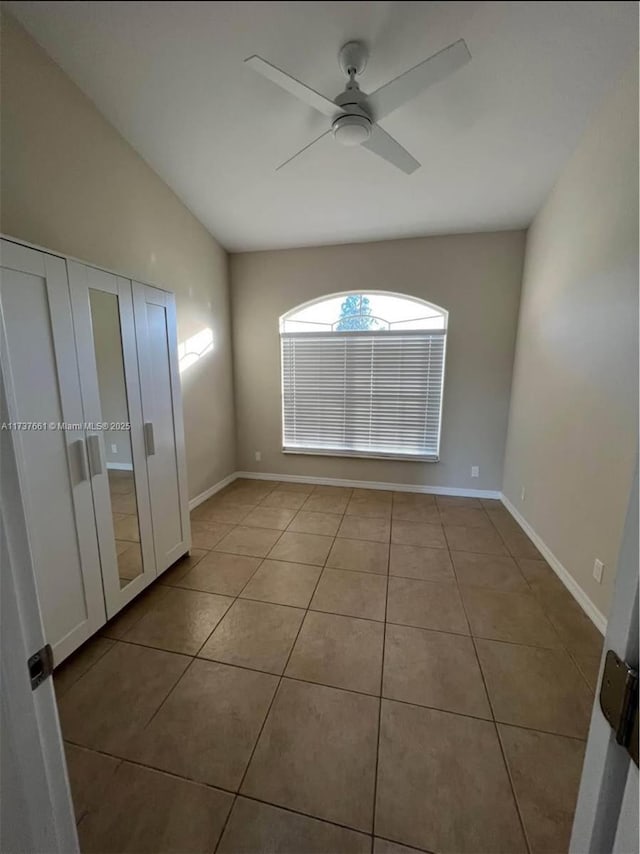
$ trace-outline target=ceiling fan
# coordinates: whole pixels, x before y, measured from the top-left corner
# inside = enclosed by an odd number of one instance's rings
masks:
[[[369,55],[364,44],[358,41],[347,42],[339,52],[339,64],[348,79],[345,90],[332,101],[257,55],[253,55],[244,61],[248,66],[319,112],[331,120],[330,128],[277,167],[277,171],[288,165],[322,139],[330,134],[340,143],[346,146],[362,146],[407,174],[412,174],[421,164],[377,123],[429,87],[450,75],[466,64],[472,58],[465,42],[461,39],[425,60],[368,95],[361,91],[355,77],[363,72]]]

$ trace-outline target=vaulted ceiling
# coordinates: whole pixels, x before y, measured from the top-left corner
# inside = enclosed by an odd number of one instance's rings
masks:
[[[589,116],[632,60],[637,48],[637,3],[631,2],[184,2],[13,2],[5,3],[47,51],[227,249],[240,250],[522,227],[531,221],[586,126]],[[327,120],[242,65],[245,57],[257,53],[333,99],[345,85],[336,57],[341,44],[354,37],[366,41],[372,54],[360,85],[369,92],[459,38],[465,38],[473,58],[468,65],[380,122],[423,164],[412,176],[401,174],[366,150],[342,148],[329,137],[278,174],[274,167],[324,131]]]

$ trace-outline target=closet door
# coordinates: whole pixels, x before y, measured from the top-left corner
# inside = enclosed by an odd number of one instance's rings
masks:
[[[153,580],[156,573],[146,467],[131,285],[130,281],[74,261],[67,261],[85,421],[88,423],[87,446],[107,611],[110,618]]]
[[[85,441],[85,432],[66,267],[60,258],[3,240],[1,244],[0,312],[0,361],[10,420],[21,423],[2,426],[11,430],[28,525],[29,543],[36,576],[38,595],[47,641],[52,646],[56,665],[105,623],[105,609]]]
[[[133,286],[135,320],[140,369],[142,400],[154,541],[158,574],[169,566],[190,549],[190,533],[186,485],[183,422],[177,352],[175,300],[173,294],[134,281]]]

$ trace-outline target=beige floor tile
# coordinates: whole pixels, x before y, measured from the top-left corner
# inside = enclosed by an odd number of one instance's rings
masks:
[[[242,794],[367,832],[371,832],[379,703],[376,698],[324,686],[294,681],[285,678],[281,684],[259,740],[242,787]]]
[[[460,589],[472,634],[477,637],[550,648],[557,648],[561,646],[558,635],[544,613],[535,597],[530,593],[504,592],[487,588],[460,585]]]
[[[353,489],[350,487],[346,487],[320,484],[316,484],[313,489],[313,495],[321,495],[329,497],[337,497],[350,499],[353,493]]]
[[[471,638],[446,633],[389,624],[386,629],[383,686],[383,697],[488,719],[492,717],[482,677]]]
[[[85,814],[98,808],[105,798],[106,793],[110,786],[116,770],[121,760],[91,750],[66,743],[64,744],[70,786],[74,807],[76,822],[80,821]]]
[[[149,609],[153,607],[168,594],[170,588],[156,581],[106,624],[101,631],[101,635],[114,639],[122,639],[127,632],[146,614]]]
[[[490,527],[482,528],[463,526],[448,526],[444,529],[449,548],[453,551],[461,551],[500,555],[508,555],[507,550],[500,536],[496,530]]]
[[[227,611],[234,600],[229,597],[173,587],[169,587],[167,595],[151,608],[147,612],[124,636],[124,640],[174,652],[195,655]]]
[[[179,779],[157,771],[123,762],[117,770],[108,796],[97,810],[88,814],[81,822],[78,829],[82,854],[103,854],[107,852],[139,852],[143,854],[157,854],[161,852],[180,852],[184,854],[205,854],[214,850],[233,802],[233,795],[205,786]]]
[[[303,493],[281,490],[278,489],[272,492],[260,502],[260,507],[285,508],[295,510],[300,509],[307,499],[307,493]]]
[[[604,638],[574,599],[568,592],[555,596],[547,596],[540,600],[543,608],[558,634],[562,642],[572,654],[584,656],[600,657]]]
[[[309,605],[312,595],[321,572],[320,567],[296,563],[265,559],[258,570],[242,592],[240,597],[279,604],[295,606],[305,608]]]
[[[460,584],[482,587],[509,592],[529,593],[530,589],[528,584],[513,558],[506,556],[478,554],[474,553],[453,551],[451,554],[457,578]]]
[[[385,617],[386,586],[387,582],[385,577],[371,573],[347,571],[325,568],[310,605],[311,609],[331,613],[382,621]]]
[[[114,532],[116,540],[125,540],[137,543],[140,539],[138,519],[137,515],[118,513],[113,512],[113,518]]]
[[[199,653],[200,657],[281,675],[283,671],[306,612],[300,609],[282,605],[237,599]]]
[[[123,494],[114,494],[111,498],[111,507],[113,513],[120,514],[137,515],[137,502],[135,492],[132,490],[131,492]]]
[[[404,577],[435,581],[456,581],[448,549],[432,548],[425,548],[414,546],[392,544],[390,551],[389,574]]]
[[[535,559],[518,558],[516,561],[531,590],[539,597],[553,596],[559,594],[570,596],[564,585],[556,574],[546,561]]]
[[[122,757],[130,741],[134,741],[169,693],[191,661],[188,657],[135,645],[118,643],[70,688],[58,703],[62,731],[64,738],[74,743]]]
[[[242,504],[233,502],[228,499],[221,499],[217,495],[200,505],[191,512],[191,519],[195,521],[216,522],[231,524],[239,524],[254,508],[254,504]]]
[[[115,641],[106,637],[94,636],[63,662],[60,666],[56,667],[54,674],[54,680],[55,692],[58,699],[111,648]]]
[[[235,791],[239,785],[278,683],[277,676],[203,660],[197,658],[132,748],[130,758],[190,779]]]
[[[338,535],[342,538],[364,540],[386,543],[389,543],[391,525],[389,519],[382,519],[352,516],[345,516],[339,528]]]
[[[341,521],[342,516],[336,513],[324,513],[312,511],[299,511],[289,526],[288,531],[295,532],[308,533],[335,536]]]
[[[531,854],[549,854],[553,852],[564,852],[568,850],[582,768],[585,743],[579,740],[523,729],[499,725],[499,730],[530,848]]]
[[[296,514],[296,511],[290,508],[265,506],[261,504],[252,510],[244,519],[243,525],[250,527],[265,528],[276,530],[285,530]]]
[[[583,679],[565,651],[538,648],[486,640],[476,640],[476,647],[496,721],[581,738],[586,738],[593,698]]]
[[[275,485],[278,492],[286,492],[303,495],[303,494],[310,495],[314,490],[314,485],[310,483],[298,482],[283,482]]]
[[[484,851],[493,854],[524,854],[526,847],[494,724],[490,722],[383,699],[382,707],[375,829],[376,834],[410,845],[444,854],[477,854]]]
[[[235,803],[221,842],[216,854],[257,854],[262,851],[271,854],[370,854],[370,837],[365,834],[245,798],[239,797]]]
[[[389,545],[366,541],[337,538],[327,560],[327,566],[333,568],[387,575],[388,570],[389,554]]]
[[[349,502],[345,510],[346,515],[352,515],[380,519],[389,519],[391,516],[391,502],[364,497],[356,497],[354,490],[354,495]]]
[[[260,557],[265,557],[281,535],[281,531],[248,527],[244,526],[238,526],[225,536],[215,547],[216,551]]]
[[[373,852],[375,854],[421,854],[421,852],[417,849],[386,840],[375,836]]]
[[[380,691],[383,649],[384,627],[382,623],[350,617],[310,611],[305,618],[286,670],[286,676],[346,689],[379,695]]]
[[[391,532],[391,542],[400,545],[407,545],[431,548],[446,548],[446,542],[444,536],[442,527],[438,524],[399,521],[394,519]]]
[[[515,557],[520,558],[541,559],[541,554],[530,540],[522,531],[515,533],[501,533],[510,553]]]
[[[394,500],[392,512],[392,517],[394,521],[404,521],[436,524],[440,524],[440,515],[435,503],[429,504],[399,503]]]
[[[436,506],[436,497],[434,494],[418,492],[404,491],[394,491],[392,494],[392,499],[394,506],[402,504],[410,504],[428,506]]]
[[[230,596],[235,596],[239,594],[257,569],[261,562],[261,558],[212,551],[198,563],[196,567],[185,574],[176,586],[212,593]]]
[[[348,494],[340,495],[317,493],[314,491],[306,500],[302,508],[305,512],[317,512],[343,514],[349,502]]]
[[[436,503],[439,509],[460,508],[481,509],[482,505],[480,500],[476,498],[461,496],[435,495]]]
[[[454,582],[434,582],[396,577],[389,577],[387,620],[392,623],[456,633],[470,634],[457,586]]]
[[[442,525],[447,526],[455,526],[478,527],[482,528],[493,527],[491,522],[487,514],[483,508],[457,507],[445,507],[440,508],[440,520]]]
[[[231,488],[228,493],[228,497],[235,503],[253,504],[257,504],[266,498],[277,486],[275,483],[253,481],[250,483],[246,482]]]
[[[593,692],[595,692],[598,684],[598,678],[601,659],[601,655],[582,655],[573,653],[571,656]]]
[[[196,566],[203,557],[209,553],[208,550],[192,548],[189,554],[184,556],[177,561],[159,576],[159,583],[165,585],[171,586],[175,584]]]
[[[228,534],[234,529],[231,525],[213,521],[206,521],[191,521],[191,532],[192,544],[194,548],[209,550],[213,548]]]
[[[384,489],[360,488],[354,488],[352,491],[352,498],[359,501],[361,500],[382,502],[391,505],[393,498],[393,491]]]
[[[268,554],[271,560],[280,560],[290,562],[311,564],[322,566],[325,562],[333,541],[333,537],[302,533],[294,533],[286,531]]]

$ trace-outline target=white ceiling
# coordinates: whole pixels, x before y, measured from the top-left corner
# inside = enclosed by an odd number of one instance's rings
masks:
[[[584,129],[589,116],[633,58],[637,43],[637,3],[631,2],[107,2],[11,2],[5,4],[227,249],[242,250],[520,227],[530,222]],[[380,123],[424,165],[407,177],[365,150],[343,149],[329,137],[281,173],[274,168],[324,130],[327,120],[245,67],[242,59],[256,52],[333,99],[344,87],[336,56],[341,43],[354,38],[366,40],[372,54],[361,84],[369,92],[460,37],[466,40],[472,55],[471,63]]]

